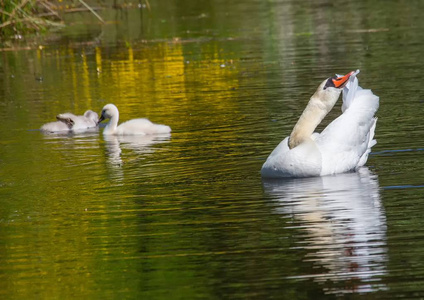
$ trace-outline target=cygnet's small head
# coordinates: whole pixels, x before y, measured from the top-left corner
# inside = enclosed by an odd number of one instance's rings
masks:
[[[103,107],[100,118],[99,117],[98,123],[99,123],[106,119],[109,119],[115,116],[119,116],[119,112],[117,108],[114,104],[108,104]]]
[[[98,114],[95,112],[91,110],[87,110],[84,114],[84,118],[85,117],[90,120],[92,120],[92,121],[97,123],[99,119]]]
[[[316,98],[324,104],[333,107],[336,102],[342,90],[349,80],[350,76],[352,76],[355,72],[353,71],[343,76],[336,76],[325,79],[319,86],[314,94],[311,98]]]

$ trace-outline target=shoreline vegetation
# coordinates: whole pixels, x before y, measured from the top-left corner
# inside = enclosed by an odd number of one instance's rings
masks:
[[[0,0],[0,40],[7,40],[11,39],[20,40],[24,35],[33,34],[44,33],[51,29],[59,29],[65,27],[66,24],[63,18],[63,14],[68,13],[81,12],[88,11],[94,15],[102,24],[104,21],[96,11],[102,8],[89,6],[84,0],[69,1],[65,2],[60,0],[56,1],[40,0]]]

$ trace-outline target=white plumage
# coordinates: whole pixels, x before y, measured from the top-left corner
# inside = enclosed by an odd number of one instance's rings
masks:
[[[155,124],[148,120],[149,119],[142,118],[130,120],[121,124],[118,127],[119,116],[119,112],[117,107],[113,104],[108,104],[103,107],[99,123],[105,119],[110,119],[103,132],[104,135],[138,135],[161,134],[171,133],[171,128],[168,126],[159,124]]]
[[[356,76],[359,71],[352,72],[343,77],[348,79],[339,87],[326,87],[330,80],[340,80],[342,77],[326,80],[320,85],[308,104],[290,136],[284,139],[274,150],[267,159],[262,168],[261,173],[263,177],[277,178],[282,177],[301,177],[320,176],[353,171],[365,164],[371,149],[376,143],[374,135],[377,119],[374,115],[379,108],[379,97],[375,95],[369,90],[362,89],[359,85]],[[335,91],[340,90],[346,84],[343,90],[343,99],[342,114],[332,122],[320,133],[311,133],[335,104],[339,96]]]
[[[98,115],[95,111],[87,110],[84,115],[78,116],[71,113],[65,113],[57,115],[56,117],[58,121],[44,124],[40,129],[45,132],[61,132],[76,131],[80,131],[92,128],[97,127]]]

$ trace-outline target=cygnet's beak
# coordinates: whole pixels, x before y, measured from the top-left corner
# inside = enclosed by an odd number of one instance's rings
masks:
[[[103,113],[97,122],[97,125],[102,122],[105,118],[104,119]]]
[[[335,87],[338,88],[343,88],[347,83],[351,75],[355,73],[356,72],[352,71],[351,72],[343,76],[333,78],[332,81]]]

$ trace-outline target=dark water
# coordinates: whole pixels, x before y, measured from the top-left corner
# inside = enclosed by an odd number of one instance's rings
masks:
[[[149,1],[150,9],[133,3],[99,11],[108,22],[101,26],[91,14],[69,14],[65,16],[72,25],[30,49],[0,52],[0,298],[9,299],[322,299],[342,297],[379,299],[424,298],[423,142],[424,127],[421,122],[424,102],[421,80],[423,67],[424,27],[422,1],[344,1],[247,1],[238,4],[226,1],[178,1],[163,3]],[[259,171],[268,154],[289,133],[309,98],[321,81],[335,73],[344,73],[360,68],[359,83],[381,97],[376,136],[378,142],[365,168],[356,173],[328,177],[280,181],[262,181]],[[54,120],[56,114],[68,111],[81,114],[89,108],[99,112],[106,103],[116,103],[123,121],[142,116],[172,127],[172,137],[106,138],[98,131],[73,135],[44,135],[37,129],[43,124]],[[341,112],[338,105],[319,128],[324,126]]]

